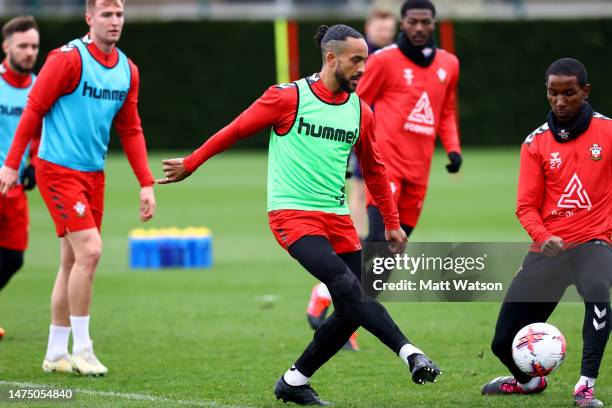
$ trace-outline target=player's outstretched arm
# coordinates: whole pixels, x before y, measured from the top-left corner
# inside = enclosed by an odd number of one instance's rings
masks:
[[[159,179],[156,182],[159,184],[167,184],[179,182],[190,176],[192,173],[187,170],[184,166],[184,158],[176,158],[172,159],[164,159],[162,162],[165,178]]]
[[[179,182],[188,177],[210,158],[228,149],[238,141],[249,137],[268,127],[280,125],[284,121],[288,123],[294,123],[297,95],[297,90],[293,87],[272,86],[246,110],[239,115],[236,119],[207,140],[203,145],[188,156],[184,158],[166,159],[162,161],[165,178],[157,180],[157,184],[167,184]]]

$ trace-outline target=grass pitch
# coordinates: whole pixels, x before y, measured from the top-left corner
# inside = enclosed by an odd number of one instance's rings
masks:
[[[106,209],[103,230],[104,252],[95,283],[91,329],[97,355],[109,368],[108,377],[96,378],[44,374],[40,368],[46,347],[49,318],[49,296],[60,255],[51,220],[37,192],[30,194],[31,238],[26,264],[0,296],[0,323],[8,333],[0,345],[0,395],[20,384],[42,384],[77,389],[76,406],[131,406],[281,407],[272,394],[273,383],[292,364],[312,336],[305,319],[305,307],[313,279],[278,246],[268,228],[265,208],[266,156],[262,153],[231,153],[212,159],[184,184],[156,187],[158,212],[150,227],[205,225],[213,230],[215,264],[213,270],[136,272],[127,268],[127,233],[138,225],[138,186],[123,156],[110,156],[107,169]],[[568,341],[568,358],[560,370],[551,376],[549,389],[541,396],[485,398],[478,393],[483,382],[506,372],[488,349],[499,307],[497,303],[386,303],[391,314],[409,338],[438,362],[444,373],[436,385],[412,385],[407,367],[372,336],[360,329],[360,353],[339,353],[311,381],[322,397],[341,407],[474,407],[572,406],[572,390],[579,371],[583,306],[576,303],[561,304],[550,320],[563,331]],[[462,174],[456,177],[446,174],[444,155],[436,155],[423,216],[411,241],[524,241],[528,239],[513,215],[518,164],[518,149],[510,150],[467,150]],[[599,398],[612,404],[609,355],[604,360],[597,388]],[[155,174],[161,175],[159,160],[174,154],[151,155]],[[57,406],[57,402],[35,403],[36,407]],[[25,406],[3,400],[0,405]],[[511,274],[517,266],[508,265]]]

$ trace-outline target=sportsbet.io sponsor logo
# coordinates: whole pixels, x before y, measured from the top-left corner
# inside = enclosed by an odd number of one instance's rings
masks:
[[[83,86],[82,95],[83,96],[96,99],[116,101],[124,101],[127,95],[127,91],[116,90],[104,89],[99,89],[95,87],[89,85],[87,81],[85,81]]]
[[[353,131],[349,131],[342,129],[336,129],[332,127],[314,124],[310,124],[304,121],[303,117],[300,117],[298,127],[298,134],[318,138],[346,143],[352,145],[356,142],[357,136],[357,128]]]

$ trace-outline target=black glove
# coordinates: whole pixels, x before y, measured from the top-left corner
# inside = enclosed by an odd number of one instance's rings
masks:
[[[450,161],[450,163],[446,165],[446,168],[449,173],[455,173],[459,172],[459,170],[462,164],[462,157],[460,153],[456,152],[453,151],[448,154],[448,157]]]
[[[30,164],[24,170],[21,176],[21,177],[20,181],[23,186],[25,190],[33,190],[36,185],[35,168],[34,166]]]

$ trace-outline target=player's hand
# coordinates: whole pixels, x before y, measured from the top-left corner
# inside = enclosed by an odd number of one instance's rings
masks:
[[[20,181],[24,188],[24,189],[28,191],[34,189],[36,185],[35,167],[31,164],[24,169],[24,171],[21,176],[21,180]]]
[[[166,184],[179,182],[183,180],[192,174],[186,170],[183,164],[183,158],[176,158],[174,159],[166,159],[162,161],[165,178],[157,180],[157,184]]]
[[[19,175],[18,171],[4,165],[0,169],[0,194],[5,196],[8,192],[17,182]]]
[[[448,154],[448,157],[450,161],[450,163],[446,165],[446,168],[449,173],[455,173],[459,172],[460,169],[462,164],[462,157],[460,153],[456,152],[453,151]]]
[[[142,222],[146,222],[153,218],[155,211],[156,207],[156,203],[153,189],[152,185],[147,187],[142,187],[140,193],[140,219]]]
[[[394,254],[400,254],[404,252],[406,247],[407,240],[407,236],[405,232],[401,228],[396,230],[385,230],[385,237],[389,245],[389,250]]]
[[[563,239],[557,236],[552,236],[544,242],[541,246],[542,252],[547,256],[552,257],[557,255],[561,253],[564,249],[564,243]]]

